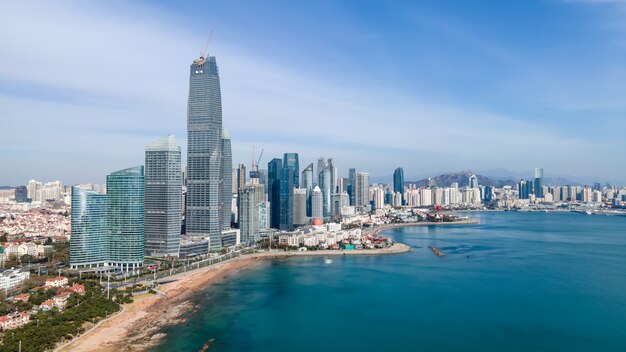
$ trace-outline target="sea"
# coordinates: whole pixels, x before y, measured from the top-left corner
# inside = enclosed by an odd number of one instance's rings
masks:
[[[151,351],[198,351],[208,343],[208,351],[575,351],[626,351],[626,217],[590,215],[571,213],[476,212],[465,214],[481,222],[475,225],[421,226],[391,229],[382,233],[410,246],[413,250],[405,254],[372,256],[339,256],[281,259],[265,261],[250,269],[233,274],[221,282],[203,290],[193,297],[194,308],[185,315],[185,322],[161,329],[167,336]],[[441,258],[433,254],[431,246],[439,248],[446,256]]]

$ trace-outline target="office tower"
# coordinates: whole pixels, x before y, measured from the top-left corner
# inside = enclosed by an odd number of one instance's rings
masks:
[[[334,217],[339,217],[341,214],[342,209],[349,206],[349,198],[348,194],[345,191],[341,193],[335,193],[332,195],[331,210],[331,216]]]
[[[232,187],[233,189],[231,172],[232,168],[232,153],[230,135],[229,131],[225,127],[222,131],[221,148],[221,154],[222,160],[220,172],[221,172],[220,180],[222,183],[220,190],[221,198],[219,203],[220,209],[222,229],[229,229],[231,224],[232,212],[232,202],[233,196]]]
[[[71,225],[70,248],[70,268],[102,266],[106,264],[109,254],[107,236],[107,196],[94,191],[87,190],[77,187],[72,187],[71,192]]]
[[[198,239],[209,239],[209,245],[211,249],[221,249],[221,231],[223,227],[221,223],[220,204],[220,189],[224,184],[220,181],[222,161],[221,153],[222,127],[222,111],[219,75],[215,57],[201,57],[191,63],[187,118],[188,140],[187,164],[188,170],[186,226],[186,234],[192,238]]]
[[[523,179],[522,178],[518,184],[519,199],[529,199],[529,195],[532,193],[532,183],[527,181]]]
[[[320,157],[318,160],[317,165],[317,171],[316,175],[317,179],[317,185],[320,185],[321,182],[319,178],[320,173],[323,171],[327,164],[326,165],[326,161],[324,157]]]
[[[323,198],[322,193],[318,185],[313,189],[311,197],[311,206],[312,218],[315,219],[323,219]]]
[[[324,217],[329,217],[331,211],[330,207],[331,203],[331,173],[327,163],[320,171],[318,177],[319,182],[318,186],[319,186],[322,192],[323,202],[323,213]]]
[[[28,191],[26,186],[18,186],[15,190],[15,201],[18,203],[24,203],[29,201],[28,196]]]
[[[237,167],[237,190],[240,191],[244,188],[246,181],[246,169],[244,164],[240,163],[239,163]]]
[[[257,188],[253,185],[246,185],[243,189],[239,191],[239,205],[238,209],[239,213],[239,224],[241,240],[242,243],[256,243],[259,239],[259,204],[257,201]]]
[[[342,177],[341,177],[337,179],[337,193],[340,193],[347,192],[347,187],[349,183],[348,180],[348,178]]]
[[[27,195],[31,202],[37,202],[42,200],[37,196],[39,196],[38,192],[41,188],[42,187],[42,183],[38,181],[34,180],[30,180],[27,186]]]
[[[279,211],[279,228],[282,230],[291,230],[293,227],[293,190],[295,186],[299,184],[299,168],[298,153],[285,153],[283,159],[282,168],[280,174],[279,197],[280,204]]]
[[[306,213],[307,203],[307,190],[304,188],[295,188],[293,191],[293,223],[295,227],[301,226],[307,224],[308,221]]]
[[[182,189],[183,185],[181,169],[181,149],[176,143],[175,136],[171,135],[165,138],[155,141],[147,146],[145,152],[145,252],[147,256],[161,257],[178,256],[180,241],[182,205]]]
[[[144,243],[145,239],[144,224],[144,166],[136,166],[112,173],[107,176],[107,234],[109,246],[109,265],[119,267],[123,270],[133,270],[141,266],[144,260]]]
[[[301,176],[301,188],[303,188],[310,192],[312,190],[313,186],[313,163],[311,163],[302,171]]]
[[[396,193],[400,193],[403,197],[404,191],[404,175],[403,168],[399,167],[395,169],[393,179],[393,192]],[[403,198],[402,204],[404,205],[405,202]]]
[[[542,198],[544,197],[543,186],[543,181],[544,173],[543,168],[535,168],[535,173],[534,186],[535,196],[538,198]]]
[[[268,164],[268,198],[270,202],[270,224],[271,228],[279,229],[280,225],[280,176],[282,168],[282,159],[274,158]]]
[[[369,205],[369,174],[366,172],[356,172],[356,183],[354,191],[355,193],[355,207],[364,207]]]
[[[493,199],[493,191],[492,187],[488,186],[487,185],[484,189],[484,193],[483,200],[485,202],[491,202]]]
[[[231,180],[232,186],[232,194],[237,194],[238,192],[238,169],[236,168],[232,168],[232,176]]]
[[[355,192],[356,184],[356,169],[350,167],[349,171],[349,175],[348,180],[349,180],[347,192],[348,192],[350,199],[350,205],[352,206],[356,206],[356,190]]]
[[[269,190],[268,181],[268,170],[266,169],[259,169],[259,183],[263,184],[264,185],[266,194],[267,194]]]
[[[479,187],[478,180],[476,175],[472,174],[469,178],[468,182],[469,188],[477,188]]]

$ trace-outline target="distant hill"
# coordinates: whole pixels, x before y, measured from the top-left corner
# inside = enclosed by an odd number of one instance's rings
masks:
[[[495,187],[502,187],[508,185],[514,186],[513,185],[517,184],[518,180],[512,177],[504,178],[498,178],[485,176],[477,174],[471,171],[462,171],[454,173],[445,173],[432,178],[434,180],[436,187],[448,187],[453,183],[458,183],[459,187],[469,186],[469,177],[474,174],[476,175],[479,185]],[[416,181],[408,181],[404,183],[411,183],[419,185],[426,185],[427,178]]]
[[[8,190],[15,189],[15,187],[11,186],[0,186],[0,190]]]

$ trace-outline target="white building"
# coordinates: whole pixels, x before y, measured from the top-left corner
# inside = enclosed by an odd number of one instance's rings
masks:
[[[10,270],[6,270],[0,274],[0,290],[5,290],[10,289],[18,285],[30,277],[30,273],[27,271],[21,271],[12,269]]]

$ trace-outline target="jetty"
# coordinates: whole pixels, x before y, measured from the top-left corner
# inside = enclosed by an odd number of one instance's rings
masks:
[[[430,247],[433,252],[436,256],[441,257],[439,258],[445,257],[445,255],[442,251],[437,248],[433,246]]]

